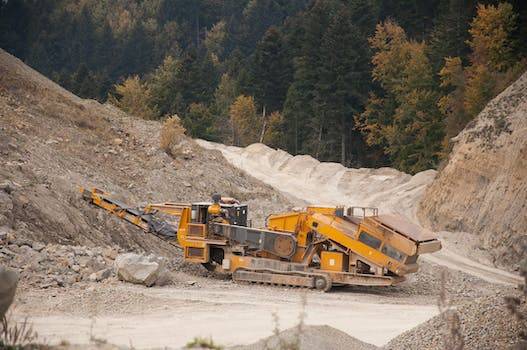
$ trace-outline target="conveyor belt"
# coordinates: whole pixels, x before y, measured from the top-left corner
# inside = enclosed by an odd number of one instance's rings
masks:
[[[105,196],[102,191],[95,190],[91,191],[84,189],[83,192],[83,198],[90,203],[98,206],[123,219],[135,225],[140,227],[147,232],[152,233],[166,239],[173,240],[177,238],[177,228],[165,221],[156,217],[150,213],[146,213],[140,208],[133,208],[118,200]]]

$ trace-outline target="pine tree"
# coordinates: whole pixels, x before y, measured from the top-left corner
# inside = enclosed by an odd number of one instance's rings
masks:
[[[491,69],[497,71],[503,71],[511,67],[516,60],[515,53],[515,42],[511,36],[516,27],[516,22],[518,15],[514,13],[512,5],[508,3],[501,3],[496,6],[490,5],[478,5],[477,10],[477,15],[470,25],[469,33],[472,37],[466,42],[472,50],[470,60],[472,65],[486,65]]]
[[[278,148],[284,148],[284,120],[282,115],[278,112],[273,112],[268,116],[264,126],[263,143],[271,147]]]
[[[214,102],[212,106],[212,111],[217,117],[215,120],[216,122],[214,126],[219,138],[226,144],[231,144],[234,142],[232,138],[232,127],[229,115],[230,107],[240,93],[237,83],[228,73],[223,74],[214,94]]]
[[[439,71],[443,65],[445,57],[458,57],[464,60],[468,57],[469,49],[465,42],[468,38],[468,31],[470,19],[473,13],[472,8],[473,8],[472,1],[460,0],[442,0],[440,7],[440,12],[434,23],[434,28],[430,37],[430,56],[434,67],[434,71]]]
[[[339,140],[340,142],[331,143],[326,145],[326,153],[323,158],[331,159],[333,155],[339,155],[341,164],[347,164],[348,156],[346,149],[348,142],[347,138],[349,134],[348,130],[354,129],[353,116],[361,111],[366,100],[369,76],[369,64],[367,60],[367,42],[360,34],[358,28],[352,25],[349,11],[343,5],[336,12],[322,40],[321,50],[322,60],[319,83],[317,85],[317,94],[315,100],[318,107],[318,114],[324,115],[327,125],[331,127],[334,137],[330,136],[328,140]]]
[[[317,113],[320,109],[314,103],[316,88],[319,81],[319,75],[322,62],[320,48],[324,34],[330,22],[330,17],[333,3],[329,1],[316,0],[305,14],[301,24],[303,33],[299,39],[301,42],[299,50],[299,54],[294,63],[294,79],[288,90],[283,112],[286,126],[289,136],[288,148],[295,153],[308,153],[318,157],[322,140],[324,121],[323,116]]]
[[[184,103],[180,94],[180,81],[179,81],[182,69],[182,63],[180,59],[173,58],[172,56],[167,56],[159,67],[153,73],[149,80],[148,85],[152,95],[152,103],[156,105],[161,115],[171,115],[181,113],[185,108]]]
[[[496,6],[490,5],[477,5],[477,15],[471,23],[469,32],[471,37],[467,42],[472,51],[470,55],[470,66],[465,69],[466,82],[464,108],[470,117],[476,116],[484,107],[486,103],[500,92],[500,88],[507,85],[512,80],[517,77],[513,74],[507,74],[508,71],[516,71],[517,58],[516,53],[516,41],[511,37],[516,27],[517,14],[515,14],[511,5],[507,3],[501,3]]]
[[[258,44],[254,53],[249,74],[250,92],[254,94],[258,103],[269,112],[281,110],[286,96],[288,86],[292,76],[292,67],[289,61],[281,33],[274,27],[270,27]]]
[[[204,105],[200,103],[191,103],[188,111],[183,119],[183,125],[187,131],[192,137],[205,139],[214,141],[217,140],[216,136],[216,132],[214,128],[214,118],[209,109]]]

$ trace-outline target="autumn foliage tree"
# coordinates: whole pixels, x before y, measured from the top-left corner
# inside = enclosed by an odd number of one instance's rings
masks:
[[[364,134],[369,145],[381,145],[396,167],[404,171],[412,173],[431,168],[438,163],[443,131],[440,114],[436,105],[438,97],[437,92],[434,88],[434,80],[430,62],[426,55],[426,45],[408,39],[403,29],[393,21],[389,20],[377,25],[374,36],[369,40],[374,53],[372,61],[374,67],[372,73],[374,80],[378,82],[382,89],[382,95],[371,94],[365,111],[356,117],[357,125]]]
[[[445,136],[444,147],[448,149],[448,140],[457,135],[464,127],[470,119],[464,108],[465,84],[465,74],[463,68],[461,59],[458,57],[446,57],[444,66],[439,73],[441,81],[440,85],[442,88],[450,90],[450,93],[441,97],[438,102],[438,106],[444,117],[445,131]]]
[[[264,125],[262,142],[269,146],[276,148],[283,148],[285,144],[283,136],[284,134],[284,118],[280,112],[273,112],[267,117]]]
[[[229,109],[230,120],[232,125],[233,141],[234,144],[240,146],[245,146],[258,141],[262,128],[262,120],[257,114],[254,99],[252,96],[239,95]]]
[[[131,114],[146,119],[154,119],[158,114],[155,108],[151,105],[152,97],[150,91],[144,82],[142,82],[138,76],[133,76],[128,78],[121,84],[114,85],[116,93],[109,96],[109,100],[118,107]]]
[[[470,38],[467,42],[471,50],[469,57],[470,65],[463,67],[461,57],[445,57],[444,65],[439,74],[441,80],[440,85],[446,93],[439,101],[438,105],[444,117],[445,122],[446,138],[444,143],[447,150],[449,140],[460,132],[470,120],[476,116],[492,98],[498,94],[524,70],[525,62],[518,61],[516,43],[512,36],[515,30],[518,17],[509,3],[501,3],[496,6],[492,5],[478,5],[477,14],[470,24],[469,34]]]

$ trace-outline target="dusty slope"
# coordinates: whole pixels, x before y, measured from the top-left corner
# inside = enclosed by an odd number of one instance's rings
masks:
[[[497,266],[516,265],[521,255],[527,248],[527,72],[523,76],[487,105],[477,118],[456,137],[456,143],[447,164],[439,173],[436,179],[428,189],[421,203],[419,214],[421,221],[437,230],[464,231],[481,234],[483,246],[489,249],[493,252]]]
[[[105,245],[118,244],[126,248],[134,247],[168,254],[167,245],[87,205],[80,200],[78,186],[98,186],[112,192],[132,205],[153,201],[173,200],[178,201],[205,200],[214,192],[235,196],[248,202],[252,210],[252,217],[261,223],[266,213],[291,205],[287,199],[276,191],[229,165],[219,152],[204,151],[189,139],[191,153],[174,159],[158,149],[160,123],[145,121],[130,117],[111,106],[81,99],[58,86],[0,49],[0,185],[0,231],[15,231],[19,236],[47,242],[88,245]]]
[[[312,157],[305,155],[293,156],[284,151],[273,149],[262,144],[253,144],[245,148],[227,146],[202,140],[196,140],[200,145],[206,148],[220,150],[229,162],[251,175],[283,192],[294,195],[312,203],[353,206],[375,206],[386,212],[399,212],[411,218],[415,216],[415,204],[419,201],[426,186],[431,183],[435,175],[435,170],[428,170],[412,176],[391,168],[370,169],[366,168],[357,169],[347,168],[338,163],[320,162]]]

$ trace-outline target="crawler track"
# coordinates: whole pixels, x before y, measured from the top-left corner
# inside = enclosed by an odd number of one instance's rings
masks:
[[[272,285],[277,285],[306,288],[311,289],[317,289],[326,292],[330,290],[332,286],[332,282],[330,277],[322,273],[316,273],[296,271],[284,271],[269,269],[238,269],[233,273],[232,277],[235,282],[251,282]]]

